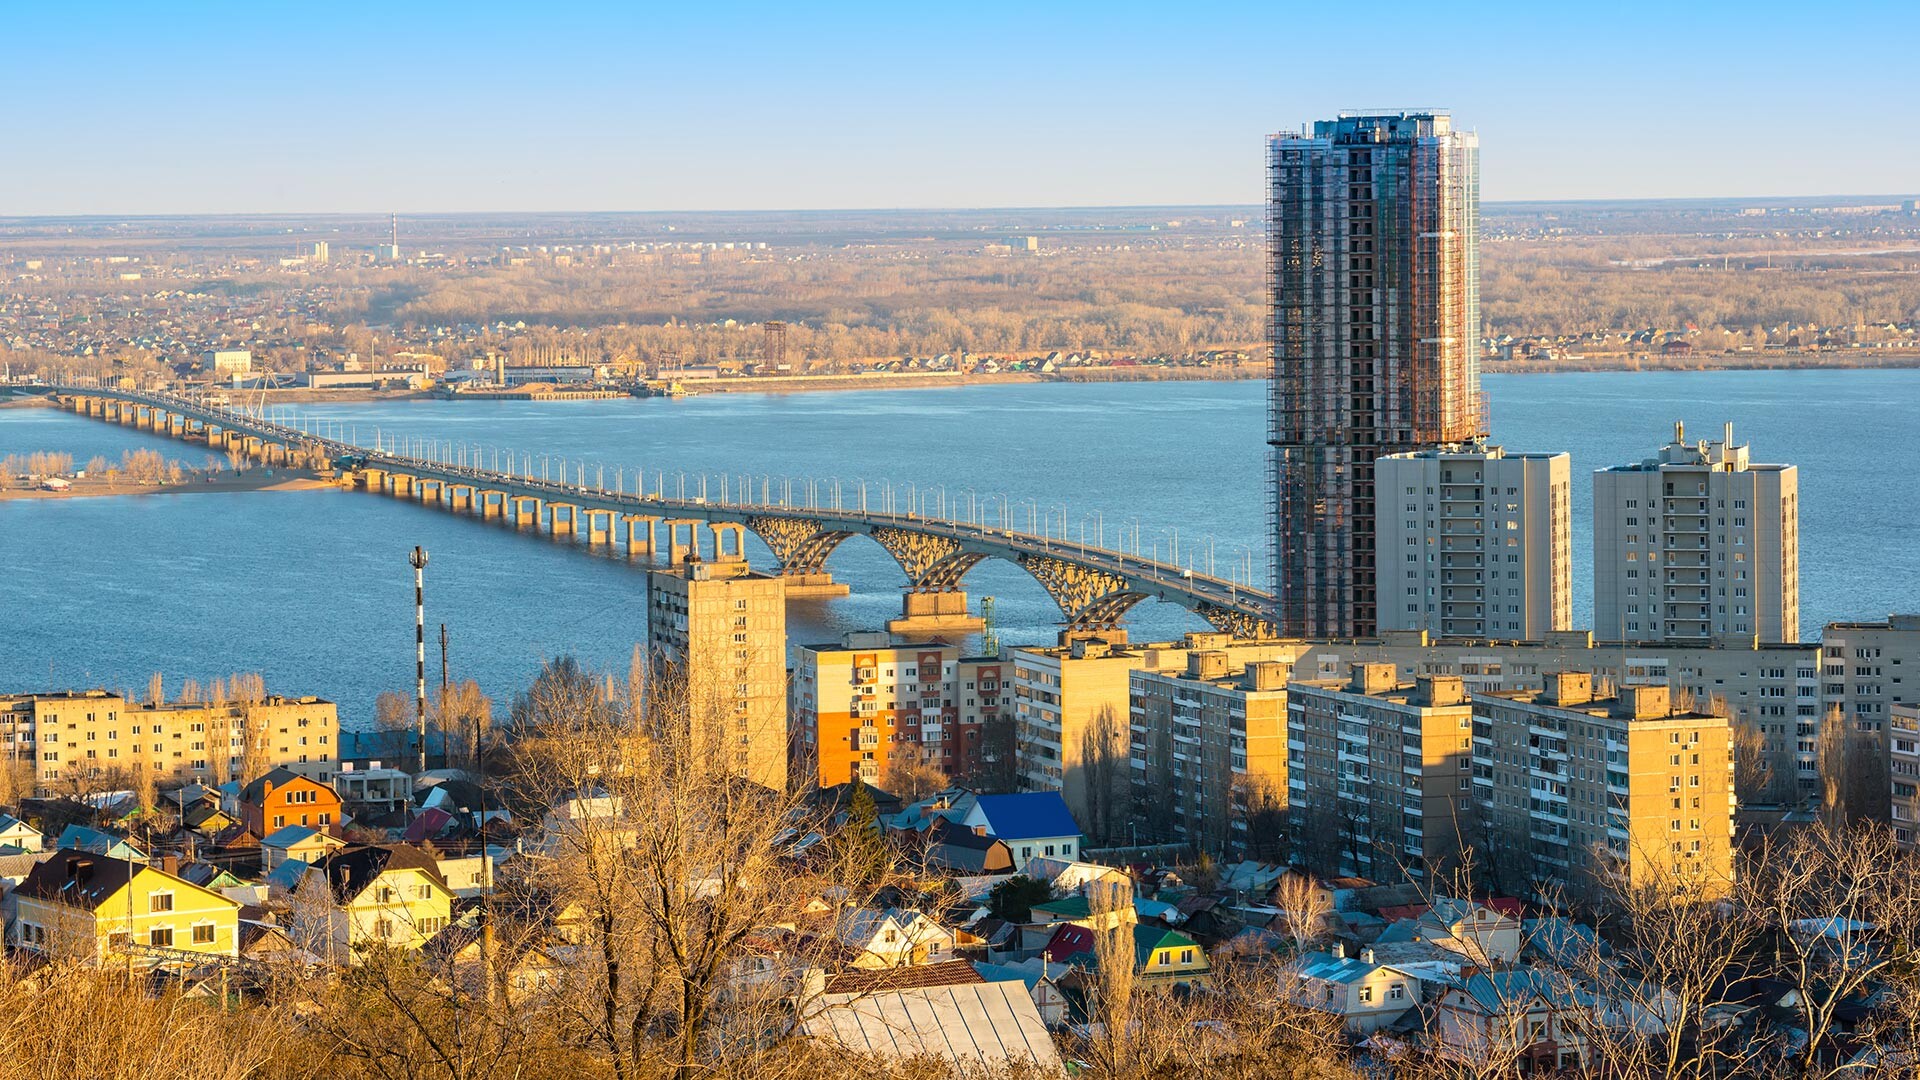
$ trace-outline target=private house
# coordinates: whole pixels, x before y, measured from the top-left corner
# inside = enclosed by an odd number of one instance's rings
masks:
[[[1043,1023],[1050,1029],[1057,1028],[1067,1021],[1067,1002],[1044,959],[1036,958],[1028,961],[998,964],[974,960],[973,966],[987,982],[1018,981],[1025,985]]]
[[[953,935],[920,912],[907,909],[854,907],[842,910],[837,919],[834,932],[835,940],[854,955],[850,966],[859,969],[886,968],[939,962],[951,957],[955,943]]]
[[[346,846],[346,842],[313,827],[302,825],[286,825],[270,833],[260,841],[262,871],[270,872],[288,859],[297,859],[310,864],[318,862],[329,853]]]
[[[1011,850],[1015,864],[1022,865],[1037,857],[1073,860],[1080,850],[1081,832],[1060,793],[1055,790],[1002,795],[979,795],[960,823],[979,834],[1004,841]]]
[[[82,851],[115,859],[145,861],[148,857],[144,851],[125,837],[76,824],[70,824],[62,831],[56,842],[56,849]]]
[[[13,847],[25,852],[41,852],[44,841],[43,834],[37,829],[18,818],[8,814],[0,814],[0,847]]]
[[[1360,1037],[1393,1023],[1421,1002],[1421,982],[1413,975],[1389,965],[1376,963],[1373,949],[1363,947],[1357,956],[1348,956],[1342,946],[1336,945],[1332,952],[1304,952],[1293,964],[1291,996],[1298,1005],[1342,1017],[1346,1032]]]
[[[521,1003],[557,987],[566,975],[564,965],[531,937],[526,934],[499,936],[487,940],[481,927],[457,923],[447,928],[424,947],[424,954],[442,965],[456,984],[469,994],[483,996],[488,993],[487,979],[490,968],[497,987],[511,1003]]]
[[[10,937],[13,946],[47,955],[75,957],[103,961],[132,952],[135,962],[149,964],[177,961],[185,954],[233,956],[237,953],[239,903],[158,868],[83,850],[62,849],[34,868],[14,891],[15,917]]]
[[[958,1074],[989,1075],[1024,1067],[1048,1076],[1064,1076],[1064,1065],[1023,982],[1012,980],[988,982],[966,962],[960,961],[882,972],[844,974],[828,980],[823,993],[805,1009],[797,1025],[803,1034],[824,1044],[898,1063],[923,1058],[941,1061]]]
[[[1552,973],[1522,968],[1499,972],[1474,974],[1442,993],[1435,1003],[1431,1033],[1434,1047],[1441,1056],[1460,1062],[1484,1065],[1496,1057],[1514,1059],[1511,1064],[1524,1074],[1579,1070],[1587,1066],[1583,1025],[1595,1020],[1596,1000],[1565,977]]]
[[[351,845],[334,851],[309,866],[292,891],[295,940],[328,943],[336,958],[372,947],[418,949],[448,924],[453,899],[431,855],[406,845]]]
[[[1005,840],[979,833],[943,818],[935,818],[925,834],[925,861],[930,869],[971,876],[1011,874],[1015,865],[1012,850]]]
[[[1208,986],[1210,966],[1206,953],[1194,939],[1177,931],[1149,924],[1136,924],[1133,928],[1136,963],[1136,977],[1143,986],[1170,986],[1181,985],[1200,987]]]
[[[1458,954],[1475,964],[1512,963],[1520,957],[1523,940],[1521,920],[1514,915],[1484,903],[1447,897],[1436,897],[1430,908],[1411,919],[1396,923],[1379,939],[1383,943],[1398,941],[1422,941]]]
[[[1204,949],[1193,938],[1162,926],[1136,923],[1131,929],[1137,985],[1168,988],[1176,986],[1203,987],[1209,984],[1210,965]],[[1099,935],[1093,929],[1066,922],[1058,927],[1041,953],[1048,962],[1068,964],[1086,970],[1098,968]]]
[[[285,767],[276,768],[247,784],[240,793],[240,814],[251,833],[264,838],[289,825],[305,826],[327,833],[336,832],[342,817],[342,800],[332,787],[296,773]]]
[[[1049,924],[1069,923],[1097,930],[1109,929],[1125,923],[1134,923],[1137,917],[1135,910],[1126,903],[1126,894],[1122,894],[1121,906],[1096,914],[1092,909],[1090,899],[1083,895],[1072,895],[1032,905],[1029,917],[1029,922]]]

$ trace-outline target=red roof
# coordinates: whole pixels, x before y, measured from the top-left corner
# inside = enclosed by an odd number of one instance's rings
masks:
[[[831,994],[855,994],[894,991],[905,989],[982,983],[986,981],[969,960],[958,959],[949,961],[872,970],[852,970],[833,975],[826,983],[825,992]]]
[[[1519,899],[1511,897],[1496,897],[1485,901],[1484,906],[1502,915],[1515,919],[1522,919],[1525,913],[1524,903]]]
[[[1094,932],[1087,927],[1071,924],[1063,924],[1056,929],[1043,951],[1049,962],[1062,963],[1074,955],[1093,952],[1095,945]]]
[[[1389,923],[1405,920],[1414,920],[1431,910],[1430,905],[1423,903],[1419,904],[1398,905],[1381,908],[1378,913],[1381,918]]]

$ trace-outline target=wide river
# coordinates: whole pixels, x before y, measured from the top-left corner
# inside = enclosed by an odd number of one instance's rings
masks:
[[[596,667],[621,670],[643,630],[644,574],[617,558],[363,493],[327,490],[0,502],[0,692],[71,686],[143,687],[154,670],[178,681],[259,670],[273,690],[335,698],[348,725],[366,723],[377,691],[410,689],[413,673],[412,586],[404,554],[416,543],[429,548],[428,623],[448,625],[454,676],[476,678],[502,705],[547,659],[569,653]],[[1048,385],[547,403],[425,401],[331,405],[304,410],[371,442],[375,431],[520,454],[586,464],[630,485],[636,467],[677,487],[677,473],[837,478],[850,501],[857,482],[893,482],[904,508],[908,483],[966,514],[966,503],[1008,500],[1015,525],[1043,517],[1076,541],[1081,532],[1167,554],[1177,528],[1182,560],[1212,558],[1221,574],[1247,562],[1264,578],[1264,385],[1247,382]],[[1591,469],[1650,457],[1683,419],[1689,438],[1716,437],[1727,420],[1760,460],[1795,463],[1801,475],[1802,633],[1812,638],[1825,622],[1920,610],[1920,370],[1488,375],[1495,440],[1516,451],[1565,450],[1572,453],[1575,624],[1591,615]],[[828,564],[854,596],[790,606],[794,641],[832,641],[844,630],[874,628],[899,611],[900,570],[875,544],[849,540]],[[84,460],[148,445],[195,464],[205,450],[46,409],[0,409],[0,454],[63,449]],[[972,597],[992,596],[1002,643],[1050,642],[1059,612],[1034,581],[1009,564],[986,562],[967,578]],[[1148,604],[1129,619],[1136,639],[1170,636],[1203,625],[1178,607]]]

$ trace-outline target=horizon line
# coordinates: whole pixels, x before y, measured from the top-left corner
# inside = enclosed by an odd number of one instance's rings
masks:
[[[258,219],[387,217],[396,213],[403,217],[434,218],[504,216],[533,217],[592,216],[894,214],[1095,211],[1198,210],[1262,211],[1264,203],[1168,203],[978,205],[974,206],[853,206],[838,207],[623,209],[508,209],[446,210],[417,209],[339,210],[156,211],[138,212],[89,211],[34,214],[0,214],[0,222],[222,218]],[[1482,200],[1481,207],[1524,207],[1581,204],[1639,205],[1731,202],[1787,204],[1817,200],[1896,202],[1920,197],[1920,193],[1819,193],[1762,195],[1687,195],[1620,197],[1560,197],[1525,199]]]

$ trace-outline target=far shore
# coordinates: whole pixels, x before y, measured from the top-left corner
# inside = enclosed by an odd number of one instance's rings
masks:
[[[0,490],[0,502],[15,501],[127,496],[310,490],[323,489],[333,486],[310,471],[282,469],[254,468],[240,474],[225,472],[176,484],[142,485],[121,480],[110,483],[103,478],[88,477],[71,480],[69,489],[56,491],[33,488]]]
[[[963,373],[939,372],[882,372],[683,380],[677,385],[689,394],[777,394],[871,390],[936,389],[1025,384],[1094,384],[1151,382],[1224,382],[1266,379],[1265,361],[1200,367],[1123,366],[1070,368],[1050,373],[1031,372]],[[1810,371],[1920,369],[1920,351],[1847,350],[1823,352],[1786,351],[1675,356],[1643,354],[1602,354],[1550,360],[1482,358],[1481,371],[1487,374],[1537,374],[1615,372]],[[241,392],[270,402],[310,404],[412,401],[461,402],[462,396],[445,397],[426,391],[286,389]],[[46,395],[6,395],[0,387],[0,408],[45,406],[52,403]],[[477,394],[472,400],[492,400]]]

